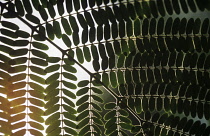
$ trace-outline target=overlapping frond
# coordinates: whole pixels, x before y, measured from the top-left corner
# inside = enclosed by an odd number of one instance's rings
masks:
[[[210,32],[209,1],[197,0],[123,0],[47,0],[5,0],[0,3],[0,42],[0,133],[6,135],[44,135],[44,131],[49,135],[131,135],[209,135],[210,131],[209,119],[210,115],[210,78],[209,74],[210,62],[210,52],[209,36]],[[79,79],[76,64],[89,74],[89,78]],[[48,52],[52,48],[57,49],[60,53]],[[87,68],[86,64],[91,64],[92,68]],[[75,104],[73,99],[77,99]]]

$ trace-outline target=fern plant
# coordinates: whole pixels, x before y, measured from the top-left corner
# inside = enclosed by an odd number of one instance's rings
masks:
[[[210,29],[210,0],[96,0],[1,0],[0,5],[0,79],[0,135],[9,135],[13,136],[32,135],[38,136],[44,135],[51,136],[60,135],[97,136],[102,135],[119,136],[123,135],[148,136],[172,136],[187,135],[206,136],[210,135],[210,49],[209,39]],[[54,50],[60,51],[58,55]]]

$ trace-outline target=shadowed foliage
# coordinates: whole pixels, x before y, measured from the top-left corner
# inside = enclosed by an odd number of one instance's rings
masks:
[[[47,136],[65,135],[82,136],[96,136],[100,135],[121,136],[127,135],[132,136],[206,136],[210,135],[210,37],[210,0],[205,0],[0,0],[0,108],[0,135],[20,136],[24,135]]]

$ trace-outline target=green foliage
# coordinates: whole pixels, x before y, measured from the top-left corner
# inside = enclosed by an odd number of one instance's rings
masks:
[[[210,10],[210,0],[150,0],[146,1],[142,0],[61,0],[1,0],[0,5],[0,112],[0,135],[10,135],[19,136],[27,134],[34,135],[79,135],[83,136],[94,135],[133,135],[137,136],[142,135],[156,136],[163,135],[188,135],[205,136],[210,135],[210,40]],[[52,47],[61,52],[60,56],[48,51]],[[89,75],[88,79],[79,76],[81,69]],[[90,63],[92,68],[85,67]]]

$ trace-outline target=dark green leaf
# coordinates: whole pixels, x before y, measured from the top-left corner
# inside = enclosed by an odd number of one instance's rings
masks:
[[[81,121],[79,123],[77,127],[79,128],[79,129],[84,127],[85,126],[89,124],[89,118],[85,117],[87,118],[85,118]]]
[[[37,58],[31,58],[31,62],[34,64],[41,66],[48,66],[48,64],[45,60]]]
[[[9,28],[13,30],[18,30],[19,28],[19,26],[14,23],[6,21],[3,21],[1,22],[2,26]]]
[[[108,135],[117,135],[118,133],[117,129],[117,125],[114,125],[112,126],[108,129],[106,129],[105,134]]]
[[[115,108],[116,107],[116,103],[110,102],[108,104],[107,102],[104,106],[104,109],[109,110],[111,110]]]
[[[62,39],[66,46],[70,48],[71,46],[71,42],[69,38],[66,34],[63,34],[62,37]]]
[[[77,86],[80,87],[84,87],[88,85],[89,83],[89,81],[87,80],[82,80],[84,81],[80,81]]]
[[[75,130],[68,127],[64,127],[65,132],[66,132],[72,135],[77,135],[77,131],[75,131]]]
[[[113,110],[108,112],[104,115],[103,119],[104,117],[104,120],[108,121],[109,120],[116,116],[116,110]]]
[[[78,45],[80,42],[80,40],[78,32],[73,32],[72,36],[74,44],[74,45],[78,46]]]
[[[67,112],[63,112],[64,117],[70,120],[75,121],[76,121],[76,116],[73,114],[71,114]]]
[[[95,117],[91,118],[93,119],[94,123],[99,124],[97,125],[103,126],[104,124],[101,119],[99,119]]]
[[[39,10],[39,12],[41,16],[44,21],[47,21],[48,17],[47,13],[44,7],[40,7]]]
[[[38,48],[36,49],[47,50],[50,48],[45,44],[37,42],[32,42],[33,47]]]
[[[133,126],[129,124],[123,123],[118,124],[124,129],[127,130],[131,130]]]
[[[74,65],[76,63],[73,61],[75,52],[72,50],[71,49],[68,53],[69,57],[68,55],[68,58],[64,58],[64,60],[65,64],[70,65]]]
[[[34,72],[42,75],[46,75],[46,73],[43,69],[36,66],[30,66],[30,70]]]
[[[87,24],[87,23],[83,15],[81,14],[77,14],[77,18],[82,28],[84,29],[88,27]]]
[[[59,22],[57,21],[53,21],[53,32],[55,33],[56,37],[60,39],[62,36],[62,34]]]
[[[15,32],[18,37],[27,38],[31,37],[29,36],[31,35],[27,32],[20,30],[18,30]]]
[[[72,107],[75,107],[75,105],[71,100],[64,97],[62,98],[64,102],[68,105]]]
[[[98,60],[99,58],[98,52],[96,46],[92,45],[91,48],[92,55],[93,59]]]
[[[121,54],[118,59],[117,66],[119,68],[123,67],[125,62],[125,58],[126,58],[124,54]]]
[[[62,73],[65,78],[75,81],[77,80],[77,77],[75,75],[65,72]]]
[[[95,103],[91,103],[93,107],[94,108],[100,112],[102,111],[102,109],[99,105]]]
[[[45,71],[48,73],[54,72],[58,70],[60,67],[60,65],[58,64],[56,65],[52,65],[46,68]]]
[[[64,8],[63,4],[64,0],[58,0],[57,3],[58,12],[61,17],[64,13]]]
[[[76,95],[70,91],[65,89],[62,90],[65,95],[73,99],[76,99]]]
[[[22,0],[23,4],[25,9],[28,14],[32,14],[33,11],[32,8],[30,1],[26,0]]]
[[[65,18],[61,18],[61,22],[64,30],[65,30],[66,34],[71,35],[72,33],[72,31],[69,23],[67,19]]]
[[[45,9],[47,7],[48,1],[46,0],[40,0],[41,4],[39,5],[42,5]]]
[[[4,37],[0,36],[0,40],[1,42],[11,46],[13,46],[14,41],[11,39]]]
[[[107,87],[109,84],[109,78],[108,74],[104,72],[102,75],[102,79],[103,85],[104,83]]]
[[[105,128],[107,129],[111,127],[116,125],[116,119],[118,118],[114,117],[112,118],[105,123]]]
[[[73,10],[72,1],[66,1],[66,8],[68,13],[69,13]]]
[[[97,88],[93,87],[91,88],[94,93],[99,94],[103,94],[103,91]]]
[[[35,9],[38,10],[38,9],[40,5],[40,4],[39,0],[32,0],[32,4]]]
[[[142,105],[141,107],[142,103],[141,105],[141,99],[140,98],[136,98],[135,101],[135,106],[134,104],[135,108],[135,111],[139,114],[140,114],[142,110]]]
[[[54,113],[59,110],[60,105],[56,104],[58,105],[54,105],[52,106],[44,112],[44,116],[45,114],[46,116],[51,114]]]
[[[65,105],[63,105],[64,111],[65,109],[68,113],[75,114],[78,112],[73,108],[69,106]]]
[[[54,36],[55,38],[54,34],[54,30],[52,25],[48,23],[46,23],[46,28],[47,34],[49,38],[49,39],[54,40]]]
[[[100,103],[103,103],[104,102],[103,99],[98,96],[94,95],[90,96],[96,101]]]
[[[89,90],[89,88],[87,87],[85,87],[77,91],[76,95],[79,96],[86,94]]]
[[[69,16],[69,19],[71,27],[73,30],[74,31],[78,32],[79,30],[79,28],[77,24],[76,20],[74,16]],[[69,8],[69,7],[68,6],[68,8]]]
[[[15,40],[13,44],[13,46],[27,46],[29,43],[29,41],[27,40]]]
[[[91,61],[91,57],[89,48],[85,46],[83,48],[84,56],[87,62],[90,62]]]
[[[54,18],[56,14],[55,11],[55,10],[52,4],[50,2],[47,4],[47,8],[49,13],[52,19],[53,18]]]
[[[129,116],[129,114],[126,110],[122,109],[119,110],[120,115],[125,116],[125,117]]]
[[[89,110],[86,110],[84,111],[77,116],[77,121],[81,121],[83,119],[85,119],[83,118],[89,116]]]
[[[76,85],[70,82],[64,81],[63,82],[64,86],[66,86],[68,88],[72,89],[76,89],[78,87]]]
[[[45,79],[36,75],[32,74],[30,74],[30,78],[35,81],[41,84],[45,84]]]
[[[88,98],[89,100],[89,95],[84,95],[86,96],[83,96],[79,99],[77,100],[76,105],[78,106],[86,102],[87,102]]]
[[[79,135],[83,135],[88,134],[88,131],[90,131],[90,127],[91,126],[87,125],[81,129],[79,133]]]
[[[15,18],[17,14],[14,14],[14,12],[4,12],[3,15],[3,17],[8,19]]]
[[[79,113],[85,110],[89,107],[89,103],[83,103],[82,105],[78,106],[77,111]]]
[[[117,80],[116,73],[113,71],[111,71],[110,74],[110,81],[113,88],[116,88],[117,86]]]
[[[127,124],[131,124],[132,122],[129,118],[122,116],[120,116],[120,121],[125,122]]]
[[[100,67],[99,60],[95,59],[94,58],[92,65],[93,63],[93,67],[95,71],[99,71]]]
[[[79,48],[77,48],[76,51],[76,55],[79,62],[79,63],[83,64],[81,63],[84,63],[84,58],[82,50]]]
[[[31,51],[33,55],[43,59],[45,59],[49,56],[47,54],[43,52],[38,50],[32,49]]]
[[[67,71],[72,73],[76,73],[77,71],[75,68],[69,65],[63,65],[63,68]]]
[[[1,34],[7,36],[11,38],[18,38],[17,34],[14,32],[10,30],[5,29],[1,28],[3,29],[0,29]]]
[[[56,63],[60,61],[62,59],[58,57],[48,57],[47,56],[46,61],[52,63]]]
[[[39,18],[31,14],[26,14],[26,19],[27,19],[31,22],[36,24],[40,24],[40,22]]]

